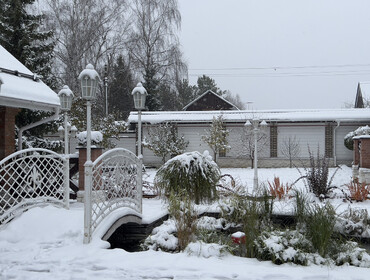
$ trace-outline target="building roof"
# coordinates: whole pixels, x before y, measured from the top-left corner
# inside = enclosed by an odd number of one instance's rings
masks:
[[[146,123],[176,122],[179,123],[188,123],[211,122],[214,116],[224,115],[225,122],[244,122],[249,119],[257,118],[269,122],[324,122],[328,121],[355,122],[370,122],[370,109],[366,108],[362,109],[332,109],[290,110],[269,110],[251,111],[253,110],[233,111],[150,111],[142,112],[142,121]],[[128,119],[128,123],[137,123],[137,112],[131,112]]]
[[[0,105],[10,107],[34,109],[48,111],[57,111],[60,106],[60,100],[56,93],[52,90],[40,80],[27,68],[6,50],[0,44]]]
[[[204,107],[204,110],[209,110],[210,106],[214,105],[209,103],[210,100],[204,100],[203,102],[203,98],[212,97],[214,102],[216,99],[220,102],[217,104],[220,108],[222,110],[239,110],[236,106],[211,90],[208,90],[202,94],[188,104],[182,109],[185,111],[195,111],[191,109],[191,108],[198,103],[200,103],[199,106],[194,106],[197,107]],[[211,108],[211,110],[218,110],[219,108]]]
[[[362,108],[366,107],[368,99],[369,101],[370,99],[370,82],[359,82],[358,84],[356,96],[355,101],[355,108]]]

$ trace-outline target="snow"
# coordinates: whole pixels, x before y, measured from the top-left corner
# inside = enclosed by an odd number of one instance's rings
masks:
[[[0,230],[0,279],[51,279],[55,280],[64,279],[262,279],[320,279],[343,280],[355,279],[360,280],[368,279],[369,269],[345,265],[341,266],[316,265],[302,266],[290,264],[276,265],[269,261],[261,261],[229,255],[218,244],[191,243],[183,253],[169,253],[151,250],[140,252],[130,253],[120,249],[107,250],[108,243],[100,240],[97,234],[93,235],[93,242],[88,245],[83,245],[83,207],[82,203],[72,202],[69,210],[52,206],[31,209],[9,223],[4,229]],[[291,182],[296,180],[299,173],[296,169],[259,169],[260,181],[272,180],[275,175],[280,177],[284,182]],[[165,207],[160,199],[143,199],[143,220],[152,221],[166,212]],[[246,181],[249,186],[253,185],[253,169],[221,169],[222,173],[227,173]],[[342,167],[334,178],[334,184],[342,185],[350,180],[351,172],[349,167]],[[370,209],[370,202],[353,203],[352,206]],[[342,205],[343,209],[348,207],[348,203],[336,201],[337,205]],[[154,175],[156,170],[148,170],[149,181]],[[286,258],[290,257],[294,252],[290,249],[285,251]],[[172,226],[168,225],[166,230],[170,231]],[[300,182],[297,187],[305,187]]]
[[[0,88],[0,105],[14,107],[34,109],[51,111],[55,111],[60,105],[60,100],[56,93],[41,81],[35,81],[31,79],[5,73],[0,71],[0,78],[3,83]],[[15,71],[29,75],[33,75],[33,73],[28,69],[0,45],[0,67],[10,70]]]
[[[143,95],[147,95],[147,91],[146,90],[143,86],[142,83],[138,83],[136,87],[132,90],[132,95],[133,95],[137,92],[138,92]]]
[[[79,74],[78,78],[79,80],[86,76],[88,76],[90,79],[95,80],[95,79],[100,80],[100,78],[97,72],[94,68],[92,64],[88,64],[84,70]]]
[[[343,122],[360,121],[370,121],[370,109],[357,109],[328,109],[284,110],[267,110],[223,111],[178,111],[174,112],[170,111],[154,111],[142,112],[142,122],[154,124],[158,123],[175,121],[176,122],[212,122],[212,118],[221,114],[226,122],[244,122],[249,119],[258,118],[267,122],[276,121],[285,122],[318,121],[339,121]],[[138,118],[137,112],[131,112],[128,119],[128,123],[136,123]]]
[[[102,142],[103,138],[103,134],[99,131],[91,131],[91,142],[95,144],[98,144]],[[78,141],[80,145],[85,145],[87,140],[87,132],[85,131],[83,131],[79,133],[78,132],[77,137]]]

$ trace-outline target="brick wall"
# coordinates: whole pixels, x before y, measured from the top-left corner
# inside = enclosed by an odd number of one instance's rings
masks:
[[[85,183],[84,182],[85,177],[84,174],[84,163],[85,165],[87,155],[86,154],[86,148],[79,148],[79,190],[84,190]],[[99,157],[102,153],[102,148],[92,148],[91,151],[91,158],[92,162]]]
[[[15,108],[0,106],[0,160],[11,154],[15,152],[15,117],[19,111],[19,109]]]
[[[360,167],[363,168],[370,168],[370,139],[368,138],[361,138],[360,159]]]

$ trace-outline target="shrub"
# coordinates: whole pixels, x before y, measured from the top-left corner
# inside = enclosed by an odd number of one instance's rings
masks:
[[[316,160],[310,149],[308,149],[309,153],[310,163],[310,168],[305,168],[306,175],[302,177],[306,179],[309,191],[314,193],[318,197],[323,198],[327,198],[330,191],[335,187],[331,186],[332,181],[335,175],[339,168],[337,168],[329,180],[328,176],[329,172],[329,159],[324,156],[320,156],[319,147],[317,153],[317,157]]]
[[[368,214],[367,209],[362,209],[350,208],[350,207],[340,215],[337,220],[336,229],[339,232],[343,234],[355,236],[360,236],[364,233],[366,233],[370,230],[368,224]]]
[[[270,193],[272,196],[277,198],[280,200],[288,195],[289,191],[291,190],[291,187],[287,182],[284,186],[284,184],[280,182],[280,178],[278,177],[274,177],[274,181],[272,182],[268,182]]]
[[[154,179],[154,183],[159,189],[162,196],[167,196],[172,193],[181,199],[181,196],[187,196],[197,204],[204,201],[211,201],[217,198],[216,185],[220,178],[220,171],[216,163],[212,159],[207,152],[201,154],[198,152],[190,152],[175,157],[166,162],[158,171]]]
[[[346,185],[350,192],[350,198],[359,202],[359,201],[363,201],[368,199],[368,196],[370,192],[370,187],[365,182],[361,183],[356,179],[348,184],[344,184]]]
[[[180,251],[183,251],[190,242],[193,241],[196,230],[197,220],[197,214],[191,201],[189,197],[182,195],[182,199],[178,199],[172,192],[169,199],[169,211],[170,215],[174,218],[175,222],[176,230],[178,241],[178,247]]]

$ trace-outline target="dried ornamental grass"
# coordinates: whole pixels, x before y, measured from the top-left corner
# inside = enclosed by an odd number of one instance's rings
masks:
[[[370,187],[365,182],[361,183],[357,180],[355,180],[344,186],[347,186],[350,192],[350,198],[359,202],[362,201],[367,200],[370,192]]]
[[[292,186],[287,183],[284,186],[284,184],[280,182],[280,178],[278,177],[274,177],[273,183],[268,181],[270,193],[273,197],[277,198],[280,200],[285,197],[287,197],[290,190],[291,190]]]

